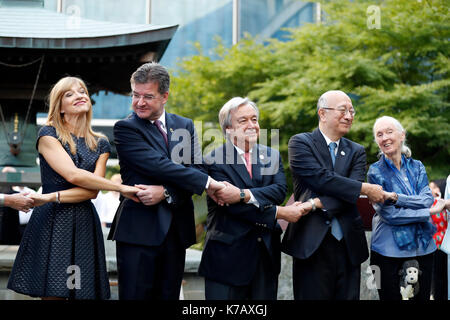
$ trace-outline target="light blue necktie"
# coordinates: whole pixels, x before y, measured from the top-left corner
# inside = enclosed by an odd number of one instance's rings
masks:
[[[332,161],[333,166],[334,168],[335,162],[335,150],[337,146],[337,143],[333,142],[331,142],[328,146],[329,148]]]
[[[340,241],[343,237],[343,233],[340,225],[338,221],[334,216],[331,222],[331,232],[334,237],[338,240]],[[335,162],[335,150],[337,146],[337,144],[338,143],[332,142],[327,146],[329,146],[330,154],[332,160],[333,166],[334,168]]]

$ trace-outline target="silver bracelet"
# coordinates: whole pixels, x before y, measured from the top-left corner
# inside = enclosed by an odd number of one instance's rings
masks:
[[[3,207],[4,206],[5,196],[4,194],[0,193],[0,207]]]

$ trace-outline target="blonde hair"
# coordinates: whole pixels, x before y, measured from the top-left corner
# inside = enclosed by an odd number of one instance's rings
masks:
[[[53,126],[56,130],[57,135],[62,144],[63,145],[68,144],[72,154],[76,154],[76,145],[67,126],[65,124],[64,116],[61,112],[61,104],[64,94],[71,89],[73,85],[78,84],[84,89],[89,98],[89,94],[86,85],[80,78],[74,77],[64,77],[55,84],[52,89],[49,96],[49,110],[46,125]],[[90,97],[88,102],[89,106],[89,109],[79,124],[78,133],[85,138],[86,144],[90,150],[95,151],[97,148],[99,138],[106,138],[106,136],[100,133],[93,131],[91,127],[92,113],[92,106]]]

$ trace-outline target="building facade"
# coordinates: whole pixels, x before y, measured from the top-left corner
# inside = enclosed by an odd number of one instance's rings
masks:
[[[294,0],[136,0],[124,1],[118,0],[30,0],[42,4],[46,9],[61,12],[71,16],[76,20],[78,16],[89,19],[123,23],[166,25],[178,25],[178,29],[168,46],[160,62],[172,71],[176,72],[178,60],[197,54],[193,43],[199,42],[205,54],[210,55],[217,44],[216,39],[220,38],[224,45],[231,46],[246,34],[262,39],[273,38],[283,40],[285,33],[282,29],[288,27],[297,27],[307,23],[312,23],[319,19],[317,13],[319,7],[316,3]],[[131,111],[131,100],[128,96],[115,94],[102,91],[92,96],[95,105],[94,110],[94,119],[119,119],[128,115]],[[40,113],[40,117],[46,116]]]
[[[214,58],[213,51],[219,38],[224,45],[229,47],[236,43],[247,34],[261,41],[270,38],[284,40],[285,32],[283,28],[300,26],[306,23],[313,23],[319,19],[320,6],[316,3],[294,0],[126,0],[0,0],[0,8],[15,7],[37,8],[46,10],[49,15],[56,13],[66,15],[67,21],[64,26],[48,27],[44,32],[54,32],[63,36],[80,32],[85,34],[89,32],[86,25],[95,25],[99,23],[115,25],[119,32],[124,29],[116,26],[127,24],[143,28],[153,26],[178,26],[174,34],[165,50],[160,62],[176,74],[177,62],[184,58],[197,54],[194,43],[199,43],[204,54]],[[102,90],[90,90],[93,103],[93,125],[95,130],[101,131],[108,135],[112,142],[112,127],[117,120],[126,117],[131,111],[131,99],[128,94]],[[43,125],[47,114],[39,110],[37,114],[37,126]],[[131,73],[125,77],[122,73],[117,81],[126,82]],[[111,80],[120,75],[109,70]],[[98,68],[98,64],[92,62],[92,68]],[[115,158],[115,149],[113,144],[112,158]],[[99,30],[91,30],[93,34]]]

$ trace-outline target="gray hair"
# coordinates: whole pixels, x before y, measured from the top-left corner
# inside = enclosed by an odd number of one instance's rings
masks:
[[[396,119],[392,117],[388,116],[383,116],[381,117],[376,119],[376,120],[373,126],[373,131],[374,137],[375,139],[375,126],[376,126],[378,122],[385,120],[389,121],[394,124],[395,128],[400,132],[405,133],[405,139],[402,143],[401,148],[401,153],[405,155],[405,156],[409,158],[412,154],[411,150],[406,144],[406,131],[399,121]],[[380,149],[379,156],[383,153],[381,151]]]
[[[170,83],[170,76],[166,68],[156,62],[150,62],[142,65],[132,74],[130,81],[131,84],[137,83],[142,84],[153,82],[158,82],[158,91],[161,95],[169,91]]]
[[[236,109],[239,107],[247,104],[254,108],[257,114],[257,118],[259,119],[259,111],[255,103],[247,98],[238,97],[234,97],[224,104],[222,108],[220,109],[219,114],[219,122],[223,133],[226,137],[226,129],[231,126],[231,111]]]
[[[328,106],[328,104],[325,94],[326,93],[322,94],[317,103],[317,111],[318,111],[323,108],[327,108]]]
[[[332,93],[341,93],[346,95],[345,92],[344,92],[340,90],[329,90],[321,95],[317,103],[317,112],[321,109],[330,107],[328,105],[327,96]],[[319,119],[320,121],[320,116]]]

